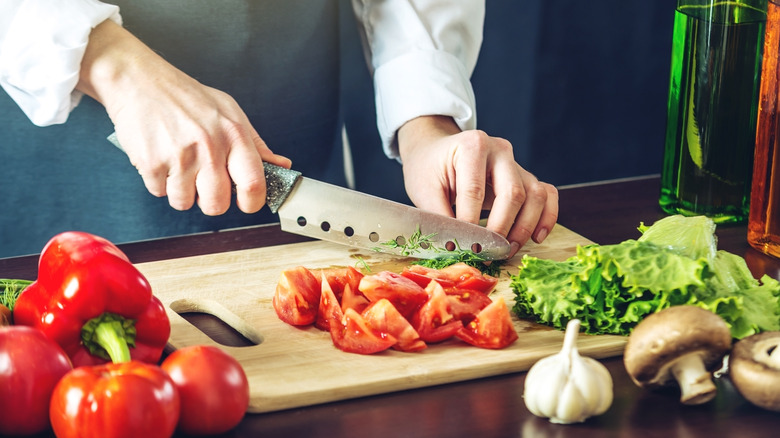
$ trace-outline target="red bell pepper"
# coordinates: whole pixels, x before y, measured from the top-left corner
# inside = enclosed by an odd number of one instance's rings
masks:
[[[129,358],[150,363],[158,363],[170,334],[170,322],[161,301],[153,295],[150,284],[120,249],[104,238],[82,232],[64,232],[51,239],[44,248],[39,259],[38,279],[22,291],[16,302],[13,314],[15,324],[34,326],[58,343],[69,356],[75,367],[105,363],[110,361],[121,362]]]

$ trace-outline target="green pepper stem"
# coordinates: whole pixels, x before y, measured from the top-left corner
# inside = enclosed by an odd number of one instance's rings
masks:
[[[127,343],[124,338],[124,331],[119,321],[112,321],[108,322],[103,322],[97,325],[95,332],[97,343],[104,348],[113,362],[118,363],[130,361],[130,352]]]
[[[82,340],[85,347],[89,350],[91,354],[108,359],[115,363],[127,362],[131,360],[129,346],[135,346],[135,337],[136,333],[134,321],[112,313],[105,313],[88,321],[82,328]]]

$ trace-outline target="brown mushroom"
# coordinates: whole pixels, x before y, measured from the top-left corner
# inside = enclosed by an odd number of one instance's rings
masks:
[[[693,305],[682,305],[667,308],[647,317],[636,326],[629,337],[624,354],[624,364],[629,375],[638,386],[645,388],[656,388],[678,384],[681,392],[680,402],[691,405],[705,403],[716,396],[716,387],[712,380],[712,372],[721,367],[723,358],[730,348],[732,337],[728,326],[721,317],[708,310]]]
[[[780,412],[780,332],[774,331],[749,336],[737,342],[734,347],[729,359],[729,375],[735,387],[743,397],[752,403],[765,409]]]

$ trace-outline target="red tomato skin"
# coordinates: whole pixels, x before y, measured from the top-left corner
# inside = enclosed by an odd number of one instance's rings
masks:
[[[49,411],[52,428],[57,438],[167,438],[173,435],[178,421],[180,409],[180,398],[171,378],[158,366],[133,360],[129,362],[77,367],[67,374],[57,384],[52,395]]]
[[[333,323],[331,326],[331,334],[332,340],[335,346],[343,351],[352,353],[363,354],[374,354],[388,349],[395,345],[397,341],[393,336],[379,331],[370,327],[362,316],[353,309],[347,309],[340,324]]]
[[[437,343],[442,342],[453,337],[463,326],[461,321],[453,317],[449,310],[449,300],[440,284],[436,281],[431,281],[424,290],[429,298],[417,311],[412,317],[410,321],[412,325],[419,334],[422,340],[428,343]]]
[[[404,317],[410,317],[421,305],[427,301],[428,295],[423,287],[411,280],[399,274],[389,271],[382,271],[376,274],[368,275],[363,277],[360,283],[359,290],[372,302],[385,298],[389,300]]]
[[[339,302],[328,282],[323,279],[320,301],[317,318],[315,323],[315,327],[321,330],[330,332],[333,322],[337,324],[343,319],[343,314]],[[346,285],[345,290],[349,290],[350,286]]]
[[[412,265],[404,268],[402,275],[418,283],[425,288],[431,280],[436,280],[443,288],[447,289],[454,288],[458,289],[477,290],[485,294],[489,294],[495,287],[498,282],[498,278],[483,274],[479,269],[461,262],[440,269],[436,269],[418,265]]]
[[[465,263],[457,263],[441,269],[441,273],[454,282],[457,288],[476,290],[488,295],[495,287],[498,282],[498,278],[483,274],[476,268]]]
[[[477,290],[471,290],[454,288],[444,289],[449,301],[449,309],[454,318],[460,320],[465,325],[472,321],[480,311],[492,303],[492,300],[485,294]]]
[[[500,297],[491,304],[483,309],[474,320],[464,326],[456,335],[456,337],[470,344],[481,348],[494,349],[501,349],[510,345],[518,339],[517,333],[511,320],[511,316],[508,308],[503,298]]]
[[[283,271],[280,275],[272,301],[273,306],[279,318],[286,323],[297,326],[312,325],[316,320],[320,298],[320,283],[310,270],[302,266]]]
[[[363,311],[362,315],[368,324],[381,332],[385,332],[396,338],[397,342],[392,348],[400,351],[411,352],[420,351],[427,348],[427,344],[422,340],[417,332],[412,326],[397,310],[387,299],[382,299],[371,304]]]
[[[349,266],[347,267],[337,267],[321,269],[321,273],[328,282],[334,294],[339,301],[341,301],[345,287],[348,286],[355,292],[358,288],[360,281],[364,275],[353,267]],[[321,277],[315,274],[315,277],[319,278]]]
[[[72,364],[64,350],[55,342],[44,335],[40,330],[25,326],[0,326],[0,399],[2,403],[0,410],[0,435],[31,435],[49,429],[49,401],[58,381],[72,369]]]
[[[236,427],[244,417],[250,401],[250,392],[248,380],[242,366],[235,358],[216,346],[199,345],[179,349],[170,354],[162,363],[161,368],[168,373],[177,389],[181,400],[181,412],[178,424],[178,430],[190,435],[211,435],[224,433]]]
[[[426,287],[430,282],[432,280],[437,280],[442,286],[446,288],[455,286],[455,282],[444,274],[439,270],[418,265],[411,265],[404,268],[401,275],[414,281],[422,287]]]

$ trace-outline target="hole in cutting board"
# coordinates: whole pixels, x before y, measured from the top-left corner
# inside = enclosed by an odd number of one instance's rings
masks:
[[[217,302],[212,300],[204,300],[182,299],[173,302],[168,306],[174,311],[214,341],[222,345],[234,347],[254,346],[263,342],[263,336],[245,321]]]

